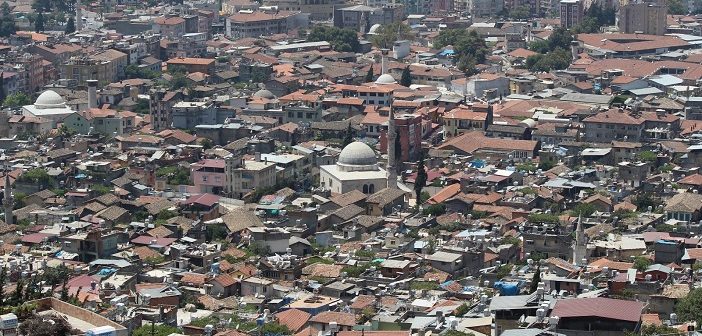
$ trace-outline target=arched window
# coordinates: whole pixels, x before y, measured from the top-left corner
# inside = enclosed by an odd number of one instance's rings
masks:
[[[368,187],[368,192],[369,194],[373,194],[375,192],[374,188],[374,184],[370,184],[369,189]]]
[[[369,193],[369,188],[367,184],[364,184],[363,187],[363,193],[365,194]]]

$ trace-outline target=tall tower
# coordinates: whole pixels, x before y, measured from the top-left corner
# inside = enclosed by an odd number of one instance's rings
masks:
[[[388,176],[387,181],[387,188],[397,188],[396,147],[396,138],[397,138],[395,122],[394,113],[394,109],[391,103],[390,107],[387,138],[388,144],[388,154],[387,167],[386,167]]]
[[[587,239],[584,230],[584,225],[582,224],[582,220],[581,215],[579,215],[577,225],[574,244],[573,253],[573,265],[581,265],[582,261],[586,256],[586,249]]]
[[[12,214],[14,206],[13,201],[14,201],[11,190],[11,184],[9,176],[9,172],[7,169],[5,172],[5,177],[4,181],[5,183],[3,203],[5,214],[5,224],[9,225],[13,224],[13,214]]]
[[[83,29],[82,14],[82,10],[79,2],[76,2],[75,7],[76,5],[75,12],[76,10],[74,22],[77,33]]]

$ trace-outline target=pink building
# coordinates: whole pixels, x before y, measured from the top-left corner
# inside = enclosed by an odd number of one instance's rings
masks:
[[[191,175],[191,179],[194,185],[194,192],[201,193],[219,194],[223,191],[226,182],[225,173],[225,161],[220,159],[205,159],[190,165]]]

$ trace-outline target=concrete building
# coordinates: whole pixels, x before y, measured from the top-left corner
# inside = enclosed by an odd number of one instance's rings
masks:
[[[363,5],[356,5],[344,8],[335,9],[334,22],[334,26],[342,28],[350,28],[365,33],[369,31],[372,26],[378,24],[383,25],[387,25],[397,21],[401,21],[404,14],[404,10],[402,6],[388,6],[381,8],[374,7]]]
[[[286,33],[290,30],[297,28],[305,28],[308,24],[308,15],[300,12],[278,11],[273,13],[261,12],[257,11],[255,12],[240,12],[226,18],[225,25],[225,29],[226,35],[232,38],[242,38],[251,37],[255,38],[277,34]]]
[[[195,187],[195,192],[200,193],[220,194],[226,187],[225,160],[219,159],[204,159],[190,165],[191,176],[191,180]]]
[[[560,0],[560,17],[561,27],[567,28],[571,28],[581,23],[584,13],[583,4],[581,0]]]
[[[225,159],[226,186],[225,191],[229,194],[236,197],[241,198],[246,194],[256,189],[260,189],[274,186],[276,183],[276,165],[273,163],[265,162],[260,160],[260,154],[257,154],[257,159],[253,161],[245,160],[240,156],[232,156]]]
[[[372,194],[384,188],[387,184],[387,175],[385,170],[379,167],[375,153],[367,144],[360,142],[353,142],[345,147],[342,151],[335,165],[325,165],[320,167],[320,186],[330,189],[334,193],[342,194],[352,190],[356,190],[361,191],[366,194]]]
[[[279,10],[286,11],[296,11],[304,13],[309,13],[309,19],[312,21],[324,21],[333,19],[334,8],[342,6],[346,3],[342,0],[263,0],[263,6],[277,6]]]
[[[42,117],[52,121],[52,127],[56,127],[56,124],[68,116],[76,112],[67,106],[64,98],[54,91],[50,90],[47,90],[40,95],[32,105],[27,105],[22,107],[22,114],[26,116]]]
[[[467,6],[466,10],[474,17],[489,17],[503,10],[504,6],[504,0],[463,0],[466,2]]]
[[[179,102],[174,105],[172,109],[172,124],[174,128],[189,129],[193,129],[198,125],[212,125],[217,124],[216,111],[213,104],[210,102]]]
[[[618,24],[620,32],[630,34],[638,32],[651,35],[662,35],[666,33],[667,21],[666,22],[667,12],[667,5],[653,1],[651,2],[631,2],[625,5],[620,8]]]

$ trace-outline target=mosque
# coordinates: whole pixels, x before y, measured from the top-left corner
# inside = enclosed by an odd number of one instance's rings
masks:
[[[40,117],[51,120],[52,125],[55,129],[57,123],[75,112],[67,105],[64,99],[59,94],[52,90],[47,90],[40,94],[32,105],[26,105],[22,107],[22,115],[29,116]]]
[[[358,141],[348,144],[341,152],[335,165],[324,165],[320,167],[320,185],[331,190],[331,192],[340,194],[355,190],[359,190],[366,194],[371,194],[386,187],[388,178],[386,170],[380,167],[374,151],[366,144]]]

